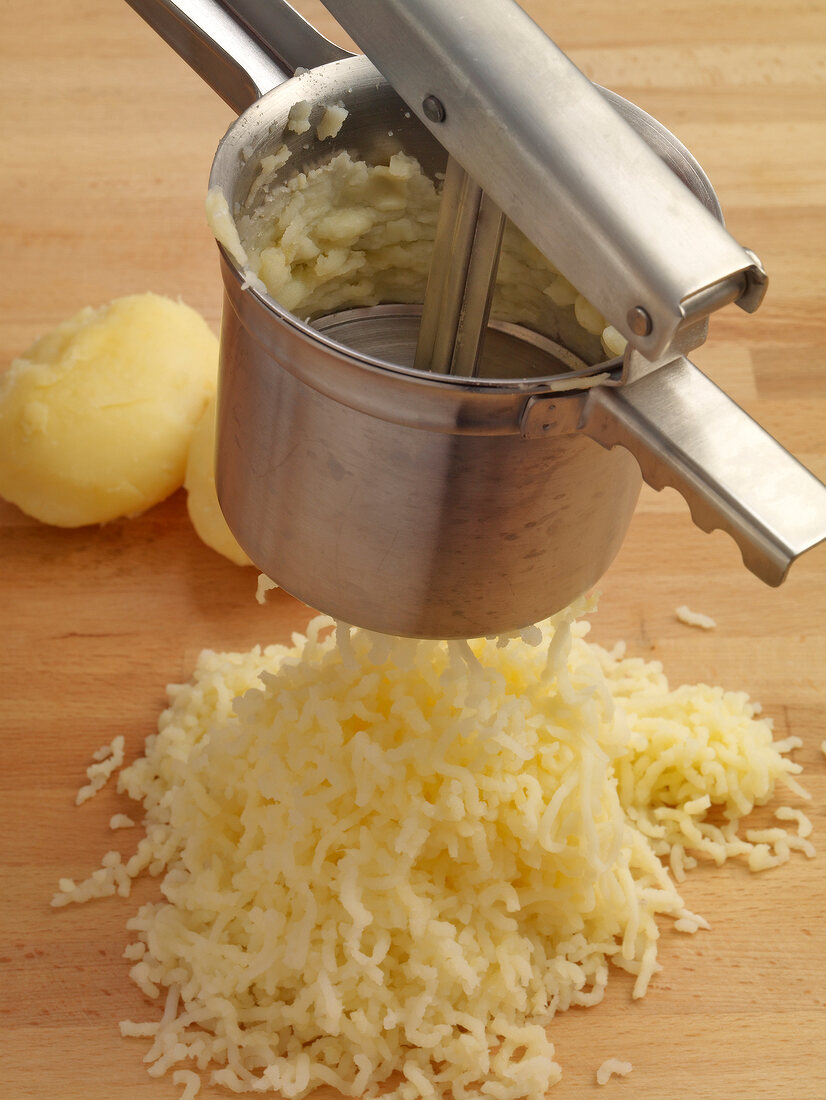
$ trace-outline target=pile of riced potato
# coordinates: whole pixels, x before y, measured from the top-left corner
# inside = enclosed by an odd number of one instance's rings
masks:
[[[160,1020],[120,1022],[123,1035],[149,1038],[149,1073],[171,1073],[189,1100],[205,1080],[237,1092],[274,1092],[297,1099],[324,1083],[351,1097],[538,1100],[562,1077],[548,1026],[556,1012],[601,1001],[612,965],[635,974],[634,996],[642,997],[657,970],[658,919],[688,934],[709,926],[686,907],[675,885],[699,859],[743,858],[754,871],[783,863],[795,850],[813,856],[808,818],[797,808],[780,806],[776,826],[752,831],[742,821],[753,807],[772,800],[778,783],[805,799],[788,754],[798,740],[773,741],[770,723],[745,695],[703,685],[670,688],[660,666],[587,643],[581,605],[512,637],[451,643],[394,639],[317,618],[292,644],[240,653],[202,652],[191,683],[169,686],[169,704],[142,756],[119,773],[118,788],[143,804],[145,833],[131,857],[112,850],[88,880],[61,880],[54,906],[130,890],[132,878],[146,869],[161,877],[160,899],[144,905],[129,919],[131,976],[148,997],[165,1005]],[[597,1070],[600,1083],[631,1067],[613,1058]]]

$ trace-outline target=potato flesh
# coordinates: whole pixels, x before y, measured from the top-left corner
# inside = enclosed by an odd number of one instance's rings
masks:
[[[188,492],[187,503],[189,515],[196,532],[205,544],[238,565],[251,565],[250,559],[238,544],[225,520],[218,501],[215,483],[214,461],[216,425],[216,398],[212,397],[194,428],[188,457],[184,484]]]
[[[192,430],[216,387],[218,341],[200,315],[182,303],[149,293],[118,299],[98,309],[86,308],[37,341],[25,356],[15,361],[0,382],[0,495],[43,522],[70,528],[139,514],[169,495],[182,485]]]

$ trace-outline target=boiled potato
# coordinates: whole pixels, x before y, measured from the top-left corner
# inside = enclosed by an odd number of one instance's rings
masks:
[[[0,495],[43,522],[68,527],[97,524],[142,512],[174,492],[182,484],[192,430],[216,388],[218,342],[204,320],[190,307],[152,293],[120,298],[98,309],[86,308],[42,338],[0,378]]]
[[[237,564],[242,565],[251,564],[250,560],[234,538],[220,508],[216,491],[214,471],[214,461],[216,426],[216,399],[214,395],[201,416],[194,430],[189,452],[184,483],[188,493],[187,504],[190,519],[198,535],[208,546]]]

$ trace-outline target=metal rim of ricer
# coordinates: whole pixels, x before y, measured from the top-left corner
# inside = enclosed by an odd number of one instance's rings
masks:
[[[254,103],[235,120],[218,146],[208,186],[222,189],[234,214],[239,206],[239,196],[233,192],[233,181],[239,180],[238,162],[257,163],[283,143],[304,151],[308,140],[286,133],[289,105],[307,98],[316,109],[337,98],[346,106],[355,89],[369,90],[373,97],[380,91],[397,100],[399,123],[422,129],[403,103],[362,56],[336,61],[296,75]],[[379,320],[395,312],[408,315],[421,307],[390,303],[341,311],[307,322],[281,305],[269,294],[249,284],[242,268],[223,246],[219,246],[225,261],[247,293],[253,295],[260,305],[303,337],[343,355],[369,372],[391,373],[429,387],[504,394],[532,394],[554,392],[562,383],[566,392],[577,387],[570,384],[582,379],[584,389],[594,375],[603,375],[605,384],[620,384],[623,358],[615,357],[573,370],[569,369],[525,378],[465,377],[430,373],[362,350],[328,334],[324,329],[340,327],[350,313],[357,320],[372,314]],[[722,224],[724,218],[717,198],[696,158],[661,123],[614,92],[600,87],[601,94],[636,130]],[[272,178],[282,184],[299,170],[319,166],[343,149],[353,149],[344,142],[325,148],[311,132],[317,155],[297,168],[292,158]],[[524,341],[554,353],[573,354],[563,347],[548,347],[554,342],[524,325]],[[493,322],[492,329],[515,328],[507,323]],[[279,105],[274,118],[267,118],[269,107]],[[250,190],[247,182],[241,205]],[[347,137],[345,120],[342,137]],[[404,150],[401,141],[394,148]]]

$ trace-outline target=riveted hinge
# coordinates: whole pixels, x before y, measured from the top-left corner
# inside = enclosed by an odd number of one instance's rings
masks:
[[[580,391],[562,395],[536,395],[529,397],[524,406],[520,418],[520,433],[525,438],[539,438],[554,434],[570,434],[576,431],[581,417],[586,394]]]

